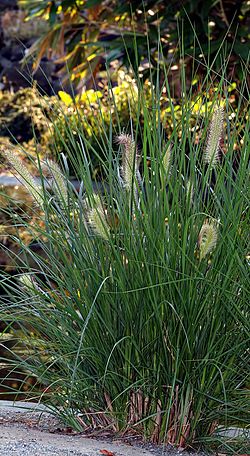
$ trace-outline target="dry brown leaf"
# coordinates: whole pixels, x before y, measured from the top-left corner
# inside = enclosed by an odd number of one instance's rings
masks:
[[[112,452],[108,450],[102,449],[104,450],[100,450],[100,453],[106,456],[115,456],[115,453]]]

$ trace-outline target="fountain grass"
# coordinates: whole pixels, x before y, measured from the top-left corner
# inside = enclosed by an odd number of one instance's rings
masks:
[[[43,173],[44,165],[39,161],[38,169],[41,175],[39,191],[32,186],[31,194],[38,195],[43,217],[34,200],[33,212],[37,215],[37,225],[31,227],[25,219],[16,214],[16,227],[22,225],[40,237],[38,252],[17,239],[23,254],[17,259],[16,285],[2,278],[10,296],[1,303],[1,320],[13,325],[12,334],[25,350],[25,356],[16,354],[12,368],[22,369],[36,378],[39,385],[28,392],[26,397],[44,402],[70,426],[79,431],[104,428],[114,432],[134,432],[155,443],[170,443],[182,448],[209,441],[217,441],[216,430],[234,425],[246,428],[249,418],[249,189],[248,183],[249,147],[249,116],[240,114],[249,108],[243,94],[246,86],[239,88],[239,109],[234,113],[229,101],[228,82],[222,76],[215,86],[212,81],[213,72],[209,67],[200,92],[200,110],[194,114],[191,89],[186,88],[184,71],[182,75],[183,96],[180,121],[174,117],[175,107],[167,77],[162,84],[151,82],[151,103],[145,98],[142,82],[138,80],[138,117],[128,125],[119,125],[118,140],[110,123],[108,132],[100,125],[102,155],[97,154],[78,126],[76,130],[67,132],[68,159],[62,157],[61,170],[50,162],[45,163],[55,183],[48,191]],[[166,137],[161,116],[161,96],[167,95],[174,128],[171,135]],[[67,159],[82,183],[78,192],[72,186],[68,176]],[[96,153],[101,169],[102,182],[95,181],[90,158]],[[20,174],[14,151],[13,160],[8,152],[8,160]],[[18,391],[13,389],[13,396],[18,398]]]

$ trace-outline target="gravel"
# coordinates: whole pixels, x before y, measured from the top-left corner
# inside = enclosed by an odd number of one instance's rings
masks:
[[[0,401],[0,456],[102,456],[100,455],[112,456],[190,456],[190,453],[183,451],[181,452],[169,446],[164,448],[153,445],[141,445],[134,442],[130,443],[122,441],[100,438],[87,437],[80,434],[67,434],[58,432],[64,427],[59,420],[50,414],[46,413],[46,407],[35,404],[28,404],[24,402],[19,402],[14,405],[9,401]],[[191,456],[205,456],[204,452],[192,452]]]
[[[171,449],[165,451],[152,445],[146,449],[141,446],[131,446],[109,442],[103,440],[89,439],[79,436],[70,436],[50,434],[46,432],[41,432],[41,430],[28,429],[20,428],[16,426],[8,426],[1,429],[0,440],[0,455],[3,456],[77,456],[100,456],[103,454],[110,456],[176,456],[180,454],[178,451]],[[205,456],[204,453],[192,453],[192,456]],[[182,452],[181,456],[188,456],[188,452]]]
[[[178,451],[171,449],[165,451],[152,445],[147,446],[147,448],[137,445],[129,445],[98,439],[86,438],[80,435],[70,436],[58,434],[53,434],[40,430],[42,429],[28,428],[19,424],[9,425],[2,425],[0,436],[0,456],[79,456],[100,456],[105,453],[108,456],[178,456]],[[205,456],[201,453],[192,453],[192,456]],[[182,456],[188,456],[188,452],[181,452]]]
[[[89,456],[89,453],[84,452],[80,451],[70,450],[64,450],[60,449],[60,454],[57,447],[52,447],[51,445],[47,446],[42,445],[34,441],[34,442],[25,443],[21,440],[20,442],[19,440],[11,444],[4,444],[3,448],[0,445],[0,455],[17,456],[26,456],[30,455],[35,456],[58,456],[59,454],[62,456],[70,456],[68,455],[77,456]]]

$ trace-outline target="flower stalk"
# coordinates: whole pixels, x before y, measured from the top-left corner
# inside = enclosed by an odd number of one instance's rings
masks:
[[[68,192],[67,185],[65,177],[62,173],[62,171],[59,166],[58,164],[51,160],[47,160],[46,165],[47,168],[53,180],[53,187],[59,198],[63,203],[67,202],[68,198]]]
[[[17,174],[18,175],[18,179],[24,186],[39,206],[43,207],[43,199],[41,195],[42,191],[41,186],[37,185],[34,178],[16,154],[16,153],[9,149],[4,149],[6,150],[2,150],[3,155],[5,156]]]
[[[212,168],[215,167],[219,160],[219,155],[220,141],[222,137],[223,126],[224,112],[224,108],[220,106],[213,112],[212,119],[210,124],[208,133],[207,144],[204,156],[204,163],[210,165]]]
[[[134,140],[130,135],[123,133],[116,138],[116,142],[120,145],[124,145],[124,152],[122,158],[122,163],[121,172],[125,188],[130,191],[135,184],[134,180],[139,168],[138,150]]]
[[[96,234],[101,237],[105,240],[109,240],[109,235],[110,229],[109,224],[108,224],[106,215],[101,199],[99,195],[95,194],[94,196],[93,194],[93,207],[89,209],[88,216],[88,221],[91,227]]]
[[[198,238],[198,245],[200,253],[200,261],[206,257],[215,247],[217,243],[218,237],[218,230],[214,222],[206,222],[202,225]]]

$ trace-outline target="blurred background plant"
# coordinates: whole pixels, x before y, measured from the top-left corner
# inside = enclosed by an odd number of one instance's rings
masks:
[[[67,147],[72,153],[72,145],[69,140],[70,134],[65,141],[65,132],[69,127],[73,132],[76,125],[91,140],[93,147],[101,149],[104,135],[109,129],[110,119],[117,132],[137,117],[138,84],[134,80],[134,73],[145,86],[147,104],[151,104],[150,84],[156,84],[157,77],[162,82],[167,77],[169,84],[169,93],[164,87],[161,96],[161,119],[168,137],[174,127],[169,99],[173,101],[176,121],[181,118],[182,100],[181,73],[185,67],[186,87],[193,92],[193,114],[199,110],[199,97],[207,65],[211,68],[210,77],[213,81],[213,90],[217,90],[216,86],[221,74],[227,79],[227,86],[230,91],[230,101],[237,110],[239,81],[241,93],[248,97],[247,86],[248,73],[245,69],[248,61],[249,48],[247,44],[249,37],[249,2],[241,0],[236,3],[229,0],[219,1],[170,2],[154,1],[137,2],[88,0],[38,1],[12,0],[10,10],[5,6],[1,15],[1,25],[3,40],[0,44],[0,63],[3,67],[0,97],[0,135],[13,143],[17,140],[30,154],[40,150],[41,155],[57,156],[62,152],[67,155]],[[61,105],[57,99],[39,98],[39,93],[51,95],[60,93]],[[17,47],[17,55],[7,55]],[[24,58],[25,62],[20,67],[16,64]],[[143,116],[141,112],[140,120],[143,124]],[[69,77],[71,82],[63,83]],[[28,87],[35,84],[34,90]],[[94,166],[99,167],[95,159]],[[94,121],[97,115],[99,122]],[[40,28],[36,30],[36,22]]]
[[[241,80],[249,55],[249,14],[250,6],[247,0],[234,1],[230,0],[160,1],[146,0],[142,1],[106,0],[56,0],[51,1],[19,0],[19,4],[27,14],[27,19],[44,18],[49,24],[49,30],[35,42],[28,51],[27,56],[35,56],[34,69],[37,68],[43,55],[54,55],[58,62],[64,64],[62,71],[65,75],[65,66],[69,70],[71,79],[77,83],[79,88],[93,86],[93,78],[97,81],[101,70],[114,61],[118,61],[118,65],[131,66],[144,79],[148,77],[149,71],[154,72],[159,64],[163,67],[170,63],[174,72],[172,77],[178,79],[179,60],[181,56],[180,35],[185,43],[186,51],[185,63],[189,66],[191,55],[196,59],[192,64],[197,66],[202,76],[205,72],[204,65],[214,63],[214,70],[219,72],[224,58],[229,61],[227,72],[228,79]],[[162,50],[160,61],[158,56],[159,36]],[[138,53],[135,52],[135,39],[137,44]],[[217,54],[220,48],[222,53]]]
[[[37,151],[45,151],[47,148],[47,143],[48,139],[52,133],[52,122],[50,118],[52,111],[52,106],[56,104],[56,98],[41,97],[35,88],[25,88],[13,93],[8,91],[0,92],[0,138],[1,144],[7,143],[18,144],[31,154],[36,155]],[[7,165],[2,161],[1,165],[1,170]],[[23,157],[25,160],[25,153]]]

